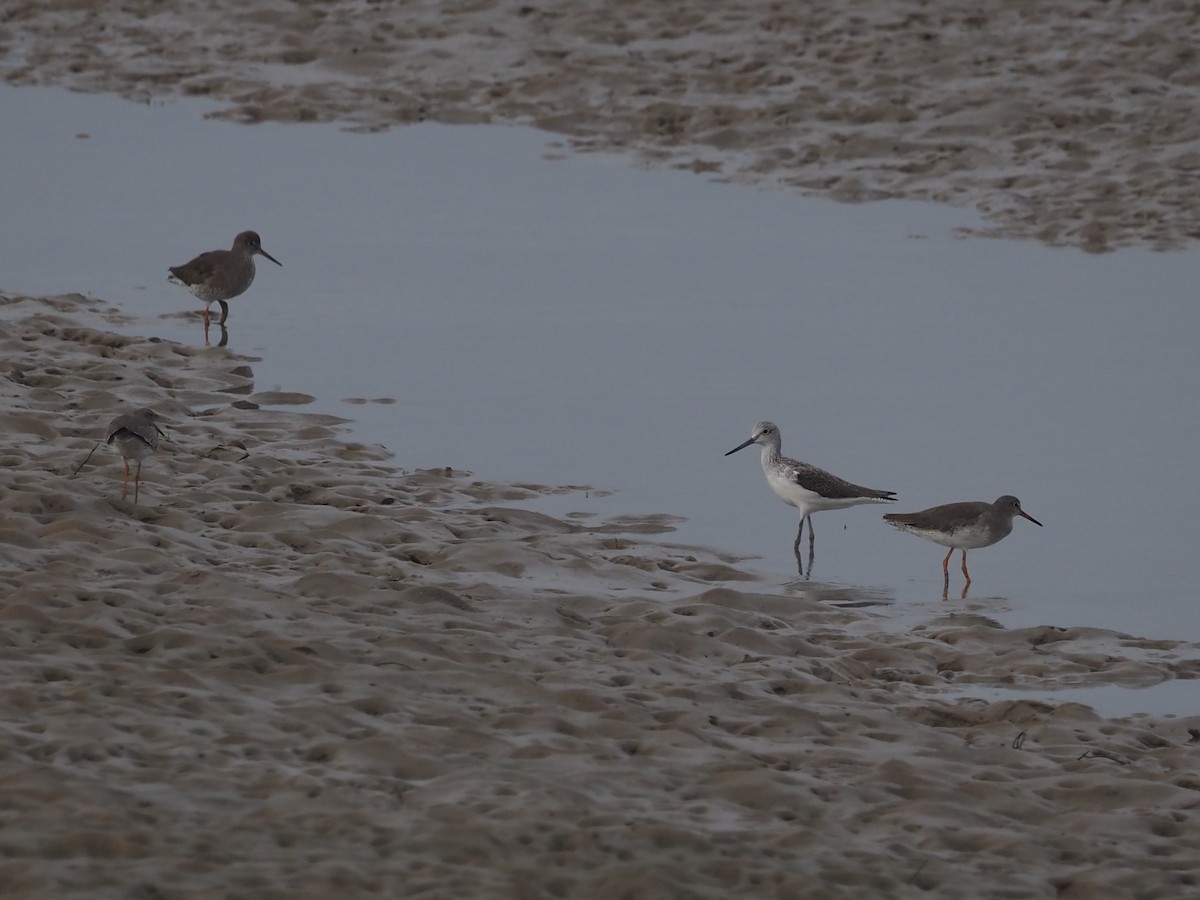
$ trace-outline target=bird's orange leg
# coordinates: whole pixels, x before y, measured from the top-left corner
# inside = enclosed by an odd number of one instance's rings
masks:
[[[964,547],[962,551],[962,571],[965,577],[967,586],[971,585],[971,578],[967,566],[967,551]]]
[[[949,561],[953,553],[953,548],[951,548],[943,560],[944,585],[943,596],[944,600],[948,591],[949,580],[948,567]]]

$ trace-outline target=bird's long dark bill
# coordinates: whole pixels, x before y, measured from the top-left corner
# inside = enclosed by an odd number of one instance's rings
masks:
[[[77,475],[78,473],[90,459],[100,444],[98,440],[95,445],[84,460],[77,467],[72,474],[72,476]]]
[[[1039,526],[1042,526],[1042,523],[1026,513],[1022,510],[1019,510],[1019,514],[1030,521]]]
[[[753,438],[747,440],[733,449],[729,451],[723,455],[727,456],[731,455],[752,444],[755,442]]]
[[[278,266],[282,267],[282,263],[281,263],[272,256],[265,251],[260,248],[259,251],[260,254],[278,265]]]

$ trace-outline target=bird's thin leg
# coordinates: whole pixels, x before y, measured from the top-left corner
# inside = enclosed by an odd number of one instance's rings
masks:
[[[967,551],[964,547],[962,551],[962,571],[964,575],[968,586],[971,584],[971,578],[967,566]]]
[[[135,479],[135,504],[137,504],[138,500],[140,480],[140,475],[141,461],[139,460],[137,464]]]
[[[223,300],[218,300],[222,313],[218,324],[224,325],[227,319],[229,308],[228,304]]]
[[[804,527],[804,518],[801,517],[797,534],[793,549],[797,564],[798,573],[801,577],[805,577],[805,571],[800,549],[802,536]]]
[[[806,516],[809,528],[809,544],[810,562],[814,554],[815,548],[815,532],[811,518],[811,516]]]
[[[946,599],[949,583],[948,565],[954,548],[950,548],[943,560],[944,586],[943,591],[943,599]]]

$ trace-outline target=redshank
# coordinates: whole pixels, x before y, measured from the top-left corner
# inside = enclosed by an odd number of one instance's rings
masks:
[[[183,265],[170,268],[168,281],[182,285],[205,304],[204,316],[205,340],[208,341],[211,302],[218,302],[222,312],[219,324],[223,326],[228,316],[228,300],[244,293],[253,282],[256,274],[254,255],[261,255],[282,267],[282,264],[263,249],[259,235],[253,231],[245,231],[237,235],[231,250],[214,250],[203,253]]]
[[[993,502],[960,502],[938,506],[910,514],[886,514],[883,519],[897,528],[950,549],[943,560],[944,588],[948,590],[949,581],[948,566],[955,548],[962,550],[962,570],[968,587],[972,581],[967,566],[967,550],[991,546],[1012,533],[1014,517],[1021,516],[1039,526],[1043,524],[1024,511],[1017,497],[1010,495],[1003,495]]]
[[[130,469],[129,463],[132,459],[137,464],[135,478],[135,503],[138,502],[141,463],[143,459],[152,455],[158,447],[160,438],[163,434],[156,424],[157,414],[150,408],[142,408],[132,412],[120,415],[113,419],[109,426],[106,443],[110,445],[115,443],[123,459],[124,469],[122,500],[126,499]]]
[[[873,489],[851,483],[817,467],[781,455],[781,435],[777,426],[768,420],[755,424],[750,438],[724,455],[728,456],[752,444],[761,445],[761,465],[768,484],[774,493],[784,502],[798,509],[801,517],[794,548],[798,563],[800,563],[800,546],[805,520],[809,525],[809,568],[810,572],[815,551],[815,533],[812,526],[811,514],[818,511],[842,509],[863,504],[896,501],[895,492]]]

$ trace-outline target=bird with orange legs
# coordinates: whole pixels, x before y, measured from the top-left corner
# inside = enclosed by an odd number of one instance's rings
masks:
[[[900,513],[885,514],[882,519],[901,530],[950,549],[943,560],[944,585],[943,598],[948,594],[949,582],[948,565],[955,549],[962,550],[962,571],[966,580],[963,595],[972,582],[967,566],[967,550],[993,546],[1012,532],[1014,518],[1020,516],[1042,527],[1040,522],[1025,512],[1016,496],[1004,495],[992,503],[982,502],[963,502],[947,504],[908,514]]]

